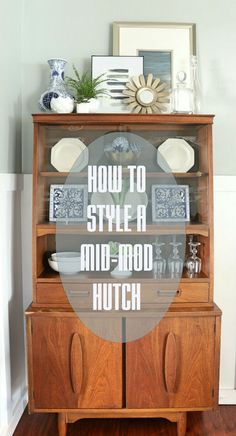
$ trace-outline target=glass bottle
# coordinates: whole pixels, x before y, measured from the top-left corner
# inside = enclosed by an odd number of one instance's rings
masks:
[[[177,87],[173,89],[172,96],[173,113],[184,113],[189,114],[193,113],[193,90],[187,86],[186,80],[187,76],[185,72],[180,70],[177,74]]]
[[[200,113],[201,107],[201,89],[199,80],[198,69],[198,63],[197,56],[193,55],[192,55],[190,60],[191,64],[191,77],[193,93],[193,112],[196,113]]]

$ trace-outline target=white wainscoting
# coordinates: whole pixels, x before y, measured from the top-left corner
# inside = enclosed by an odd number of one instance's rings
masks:
[[[0,261],[0,357],[0,436],[11,436],[27,404],[27,389],[25,367],[24,336],[24,317],[21,254],[22,241],[21,234],[21,197],[23,176],[12,174],[0,174],[0,203],[1,207],[0,220],[1,238]]]
[[[215,301],[223,311],[222,322],[221,351],[220,392],[220,404],[236,404],[236,387],[235,383],[236,363],[236,176],[215,176],[214,181],[214,192],[215,230]]]
[[[31,209],[32,175],[0,175],[0,202],[1,206],[0,227],[2,231],[0,257],[0,277],[1,283],[0,306],[0,434],[4,436],[11,436],[26,404],[26,386],[23,323],[23,311],[31,301],[32,283],[31,264]],[[220,404],[236,404],[235,376],[236,350],[236,258],[235,250],[236,244],[236,177],[226,176],[216,176],[214,180],[215,188],[215,301],[223,311],[222,330],[220,391]],[[20,196],[21,198],[21,215],[20,212]]]

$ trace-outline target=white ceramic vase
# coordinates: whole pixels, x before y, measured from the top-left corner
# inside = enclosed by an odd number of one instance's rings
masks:
[[[76,105],[76,109],[77,113],[89,113],[90,111],[89,106],[89,102],[83,102],[81,103],[77,103]]]
[[[60,113],[72,113],[74,109],[74,100],[69,96],[66,97],[60,96],[56,97],[53,97],[51,100],[51,108],[53,112]]]
[[[76,109],[77,113],[96,113],[98,110],[100,105],[100,101],[98,99],[94,98],[93,98],[86,102],[78,103],[77,102]]]

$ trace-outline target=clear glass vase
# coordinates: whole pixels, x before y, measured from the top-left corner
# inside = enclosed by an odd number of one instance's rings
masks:
[[[193,55],[191,57],[191,78],[193,93],[193,112],[196,113],[200,113],[201,109],[201,88],[199,79],[198,68],[198,63],[197,56]]]
[[[51,111],[51,102],[52,98],[56,98],[60,97],[73,99],[67,91],[64,80],[64,72],[65,66],[68,62],[66,60],[57,58],[47,60],[51,70],[50,83],[48,88],[41,96],[39,102],[40,109],[45,112]]]
[[[193,92],[192,88],[188,87],[187,82],[186,83],[187,76],[185,72],[184,71],[180,71],[177,75],[178,82],[176,88],[173,89],[172,96],[172,109],[174,113],[178,113],[189,114],[193,113]]]

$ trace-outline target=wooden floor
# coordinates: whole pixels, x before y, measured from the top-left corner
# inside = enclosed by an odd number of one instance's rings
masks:
[[[68,436],[160,436],[176,436],[176,425],[161,419],[84,419],[68,426]],[[188,414],[187,435],[200,436],[226,436],[231,435],[236,436],[236,406],[221,406],[217,412],[206,412],[202,413],[198,412]],[[57,436],[57,424],[56,415],[52,414],[37,414],[29,416],[26,410],[13,436]]]

